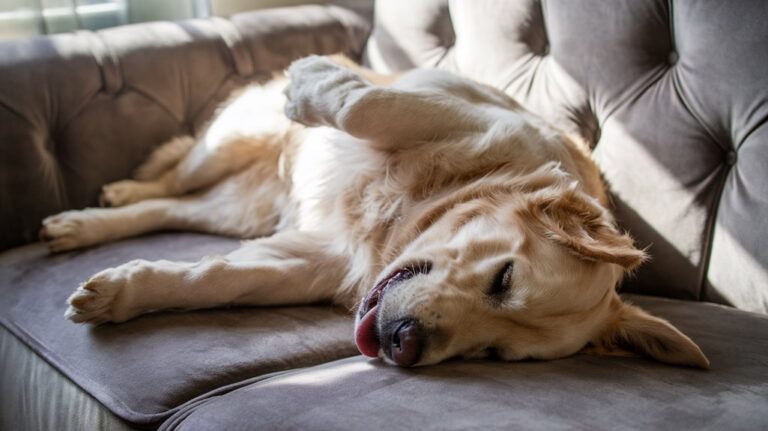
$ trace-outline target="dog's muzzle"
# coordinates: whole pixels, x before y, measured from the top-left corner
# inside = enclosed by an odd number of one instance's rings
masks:
[[[383,345],[384,354],[398,365],[406,367],[411,366],[417,363],[421,356],[423,345],[423,332],[416,319],[406,318],[391,323],[387,326],[394,329],[389,330],[385,330],[382,338],[387,341]]]
[[[398,269],[377,283],[374,287],[366,296],[359,307],[355,331],[355,341],[358,348],[363,355],[370,357],[378,357],[381,352],[399,366],[411,366],[417,363],[421,356],[423,348],[423,332],[417,320],[409,317],[389,322],[379,322],[379,312],[380,304],[386,292],[416,275],[428,273],[431,269],[431,263],[427,262],[411,265]]]

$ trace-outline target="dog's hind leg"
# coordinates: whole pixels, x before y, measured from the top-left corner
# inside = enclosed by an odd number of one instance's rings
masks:
[[[102,207],[118,207],[148,199],[166,197],[173,195],[167,184],[169,178],[168,173],[176,167],[181,160],[187,156],[196,143],[195,139],[191,136],[181,136],[172,139],[155,149],[150,155],[134,172],[133,179],[117,181],[103,186],[99,198],[99,202]]]
[[[100,196],[100,205],[106,207],[117,207],[148,199],[179,196],[205,189],[231,175],[241,171],[253,163],[277,163],[283,141],[289,138],[291,127],[282,112],[284,97],[281,92],[284,82],[277,81],[263,86],[252,86],[244,90],[219,112],[209,126],[197,138],[185,137],[175,139],[158,148],[143,165],[137,169],[134,180],[125,180],[105,185]]]
[[[258,138],[238,137],[230,139],[213,149],[207,148],[204,143],[199,142],[176,164],[152,179],[144,181],[134,180],[125,180],[103,185],[99,200],[101,207],[119,207],[149,199],[182,196],[205,188],[214,184],[227,176],[242,170],[250,164],[259,162],[276,164],[279,156],[279,147],[273,142],[262,142]]]
[[[157,179],[164,173],[176,166],[181,160],[187,156],[196,143],[194,136],[178,136],[168,141],[155,149],[145,161],[140,166],[136,168],[133,175],[133,179],[139,181],[149,181]]]
[[[189,310],[234,305],[297,305],[332,300],[345,274],[344,260],[330,253],[324,239],[314,234],[297,231],[288,231],[244,244],[241,248],[225,256],[206,258],[196,263],[137,260],[118,267],[105,270],[95,275],[74,292],[70,299],[66,316],[76,322],[100,323],[108,321],[121,322],[150,311],[169,309]]]
[[[279,221],[289,214],[287,185],[277,177],[277,163],[258,163],[202,192],[177,198],[151,199],[117,208],[88,208],[83,210],[67,211],[45,219],[39,237],[46,242],[51,251],[58,252],[84,247],[159,230],[186,230],[213,233],[241,238],[251,238],[273,233]]]

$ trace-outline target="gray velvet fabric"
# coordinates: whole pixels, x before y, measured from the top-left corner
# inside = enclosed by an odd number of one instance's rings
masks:
[[[232,392],[211,398],[192,410],[182,410],[164,424],[160,429],[178,431],[255,430],[349,430],[370,429],[464,430],[469,429],[498,430],[521,429],[532,430],[578,429],[597,430],[760,430],[768,427],[768,317],[715,305],[646,297],[632,297],[635,303],[670,320],[691,336],[711,358],[712,365],[709,371],[663,365],[640,358],[603,357],[580,355],[558,361],[509,363],[473,361],[458,361],[425,368],[403,369],[385,365],[359,356],[262,380]]]
[[[228,19],[218,18],[177,22],[159,22],[120,27],[94,32],[81,32],[0,43],[0,225],[0,250],[35,240],[43,217],[63,210],[96,204],[100,187],[106,183],[126,178],[154,147],[175,136],[194,133],[209,119],[214,109],[236,88],[250,81],[265,79],[288,65],[292,60],[311,53],[346,53],[354,58],[359,56],[369,25],[364,12],[330,5],[309,5],[238,14]]]
[[[134,424],[156,424],[181,406],[213,390],[264,374],[317,364],[356,354],[352,336],[352,323],[347,313],[326,307],[246,308],[148,315],[119,325],[109,324],[97,327],[74,324],[64,319],[65,300],[77,286],[95,272],[138,258],[150,259],[196,260],[205,255],[223,254],[237,247],[235,240],[196,234],[164,234],[129,240],[83,251],[52,256],[39,244],[19,248],[0,254],[0,323],[49,362],[118,416]]]
[[[418,66],[447,69],[505,90],[529,108],[595,146],[594,156],[612,190],[618,219],[654,257],[624,286],[625,290],[663,296],[719,302],[754,311],[768,312],[768,231],[760,223],[768,218],[768,158],[768,49],[768,1],[723,2],[718,0],[619,0],[607,6],[603,0],[508,1],[504,0],[389,0],[376,3],[375,25],[363,56],[367,63],[380,71],[396,71]]]
[[[92,397],[47,363],[16,337],[0,325],[0,357],[3,361],[0,370],[0,430],[34,431],[38,430],[73,431],[95,430],[102,431],[126,431],[136,429],[119,419]]]

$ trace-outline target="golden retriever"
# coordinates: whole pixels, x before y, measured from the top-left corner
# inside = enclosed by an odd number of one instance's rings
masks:
[[[402,366],[433,364],[452,357],[480,358],[491,355],[506,360],[561,358],[584,350],[605,354],[638,353],[668,363],[706,367],[709,361],[692,341],[668,323],[620,300],[615,289],[623,275],[647,259],[628,235],[619,231],[608,209],[604,187],[586,149],[529,112],[500,91],[445,72],[418,69],[395,78],[384,77],[334,58],[311,56],[292,63],[287,78],[247,88],[225,105],[199,137],[179,137],[158,148],[137,171],[134,179],[105,185],[100,199],[105,207],[66,212],[45,219],[41,235],[52,251],[63,251],[162,229],[194,230],[254,239],[226,256],[205,258],[197,263],[137,260],[96,274],[72,294],[66,316],[74,322],[121,322],[146,312],[165,309],[195,309],[232,305],[286,305],[330,301],[357,309],[354,338],[362,354]]]

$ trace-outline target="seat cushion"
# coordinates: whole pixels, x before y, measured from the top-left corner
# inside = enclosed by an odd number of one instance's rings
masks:
[[[455,430],[464,429],[604,429],[747,430],[768,429],[768,317],[710,304],[635,296],[631,300],[642,307],[671,321],[694,339],[712,360],[709,371],[665,365],[641,358],[578,355],[557,361],[508,363],[484,361],[457,361],[424,368],[401,369],[359,356],[258,381],[230,393],[210,398],[198,406],[181,411],[162,425],[163,430],[206,430],[289,429],[312,430],[383,429]]]
[[[0,254],[0,323],[55,367],[120,417],[134,424],[154,424],[166,418],[180,407],[213,391],[258,376],[294,368],[313,365],[356,354],[352,334],[352,320],[346,313],[323,306],[284,308],[244,308],[177,313],[159,313],[144,316],[122,324],[108,324],[97,327],[76,325],[64,319],[66,299],[77,286],[95,272],[137,258],[150,259],[196,260],[205,255],[225,253],[239,246],[236,240],[198,234],[160,234],[106,245],[96,248],[58,255],[49,255],[42,245],[34,244]]]
[[[0,430],[41,430],[74,431],[92,430],[107,431],[129,431],[137,429],[119,419],[100,403],[51,366],[16,337],[0,325],[0,387],[2,391],[0,398]]]

